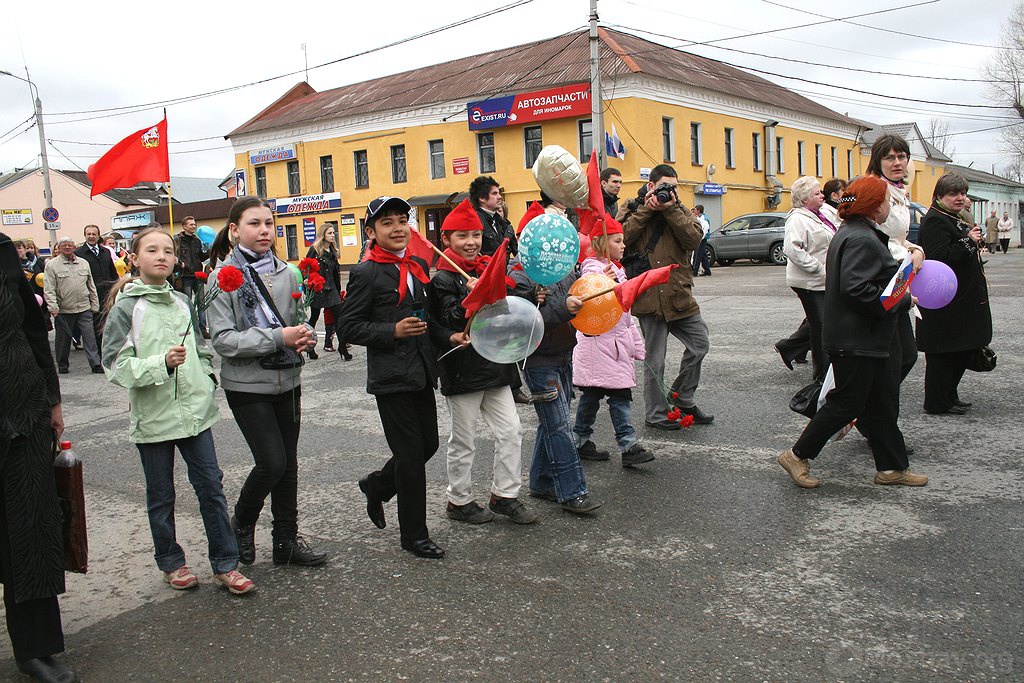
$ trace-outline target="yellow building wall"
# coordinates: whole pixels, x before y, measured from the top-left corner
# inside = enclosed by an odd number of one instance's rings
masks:
[[[472,179],[480,174],[476,131],[470,131],[465,116],[451,121],[318,141],[300,142],[296,145],[302,195],[321,194],[320,156],[333,156],[334,191],[341,193],[342,211],[289,218],[288,224],[298,224],[300,258],[307,251],[301,236],[302,217],[313,217],[319,226],[323,221],[339,221],[341,214],[354,214],[358,224],[369,201],[381,195],[396,195],[405,198],[466,192]],[[767,210],[764,160],[760,171],[754,171],[752,133],[760,132],[764,141],[764,123],[636,98],[613,99],[604,120],[608,131],[613,122],[627,151],[625,160],[611,158],[606,163],[622,171],[624,182],[619,204],[635,196],[641,184],[640,169],[667,162],[662,153],[662,117],[673,118],[675,130],[674,160],[670,161],[681,179],[680,199],[688,206],[702,202],[693,192],[697,184],[708,182],[707,167],[712,164],[718,169],[711,181],[728,188],[722,199],[723,223],[740,214]],[[493,129],[495,150],[495,178],[502,185],[512,224],[517,225],[529,202],[539,198],[539,191],[525,160],[524,124]],[[822,144],[822,183],[831,178],[830,147],[838,147],[838,176],[846,178],[846,150],[853,150],[854,175],[860,174],[863,161],[853,141],[779,125],[776,134],[784,138],[785,170],[776,176],[788,188],[798,178],[797,139],[805,142],[805,172],[814,176],[814,144]],[[578,117],[537,122],[542,128],[542,144],[559,146],[579,155],[579,122],[586,119]],[[266,164],[268,197],[287,197],[286,161]],[[394,184],[391,178],[391,145],[406,145],[407,182]],[[431,179],[428,141],[444,140],[445,178]],[[370,183],[368,188],[355,188],[354,151],[367,150]],[[691,163],[690,122],[702,124],[702,164]],[[255,194],[255,176],[246,154],[236,155],[236,167],[246,169],[248,189]],[[734,129],[734,169],[726,166],[725,131],[727,127]],[[358,259],[359,246],[341,248],[341,263],[352,264]],[[454,175],[452,159],[469,157],[469,173]],[[426,235],[425,207],[416,207],[419,230]],[[788,210],[789,200],[784,193],[778,210]],[[278,237],[280,254],[285,254],[285,237]],[[595,142],[603,145],[603,133],[596,134]],[[276,223],[283,226],[285,218],[279,216]]]

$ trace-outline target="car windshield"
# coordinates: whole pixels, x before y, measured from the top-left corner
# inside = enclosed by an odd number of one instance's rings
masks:
[[[722,232],[727,231],[746,230],[750,228],[751,217],[747,216],[735,219],[721,228]]]

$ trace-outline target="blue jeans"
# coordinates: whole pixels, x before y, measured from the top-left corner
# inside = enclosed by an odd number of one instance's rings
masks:
[[[587,493],[587,486],[572,432],[569,402],[571,387],[571,364],[560,366],[527,367],[524,371],[526,382],[534,396],[555,392],[548,400],[539,400],[533,404],[539,419],[530,472],[530,490],[539,493],[554,493],[559,502],[563,502]]]
[[[576,422],[573,430],[576,435],[576,445],[580,446],[592,437],[595,420],[600,407],[600,402],[607,390],[585,387],[581,391],[576,414]],[[631,401],[623,396],[610,395],[607,399],[610,415],[620,452],[624,453],[638,443],[635,430],[631,422]]]
[[[174,447],[178,448],[187,466],[188,476],[196,492],[208,540],[210,561],[213,572],[219,574],[235,570],[238,565],[238,550],[235,536],[231,528],[222,483],[222,473],[217,462],[212,432],[208,429],[194,437],[154,443],[137,443],[146,480],[147,509],[155,550],[154,556],[159,569],[165,572],[173,571],[186,564],[184,552],[176,540],[174,514],[175,499],[174,480]]]

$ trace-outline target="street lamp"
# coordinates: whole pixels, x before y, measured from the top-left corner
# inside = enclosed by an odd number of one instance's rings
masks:
[[[47,209],[53,208],[52,194],[44,128],[41,102],[36,85],[28,78],[23,78],[7,71],[0,70],[0,74],[8,76],[27,83],[34,94],[34,113],[39,136],[40,150],[44,184],[44,202]],[[50,246],[52,251],[57,239],[56,230],[50,228]]]

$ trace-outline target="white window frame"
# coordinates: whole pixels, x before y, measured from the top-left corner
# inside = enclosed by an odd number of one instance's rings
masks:
[[[785,173],[784,137],[778,136],[776,138],[776,173],[781,174]]]
[[[833,178],[838,177],[838,148],[835,146],[831,146],[831,177]]]
[[[725,145],[726,167],[729,168],[735,168],[735,129],[726,126],[725,131]]]
[[[432,140],[428,140],[428,164],[430,176],[431,179],[442,179],[446,177],[445,161],[444,140],[442,139],[436,139]],[[434,168],[434,157],[433,144],[435,143],[440,143],[440,156],[441,160],[440,171],[440,175],[435,175]]]
[[[804,156],[805,146],[805,142],[798,139],[797,144],[798,175],[802,177],[805,175],[805,160]]]
[[[762,134],[758,132],[754,132],[752,135],[752,149],[754,153],[753,168],[754,170],[759,172],[764,170],[764,147]]]
[[[674,126],[674,119],[671,117],[662,117],[662,132],[663,160],[666,162],[674,163],[675,159],[674,153],[676,145]]]
[[[822,161],[821,157],[822,145],[817,143],[815,145],[815,165],[816,177],[822,177]]]

